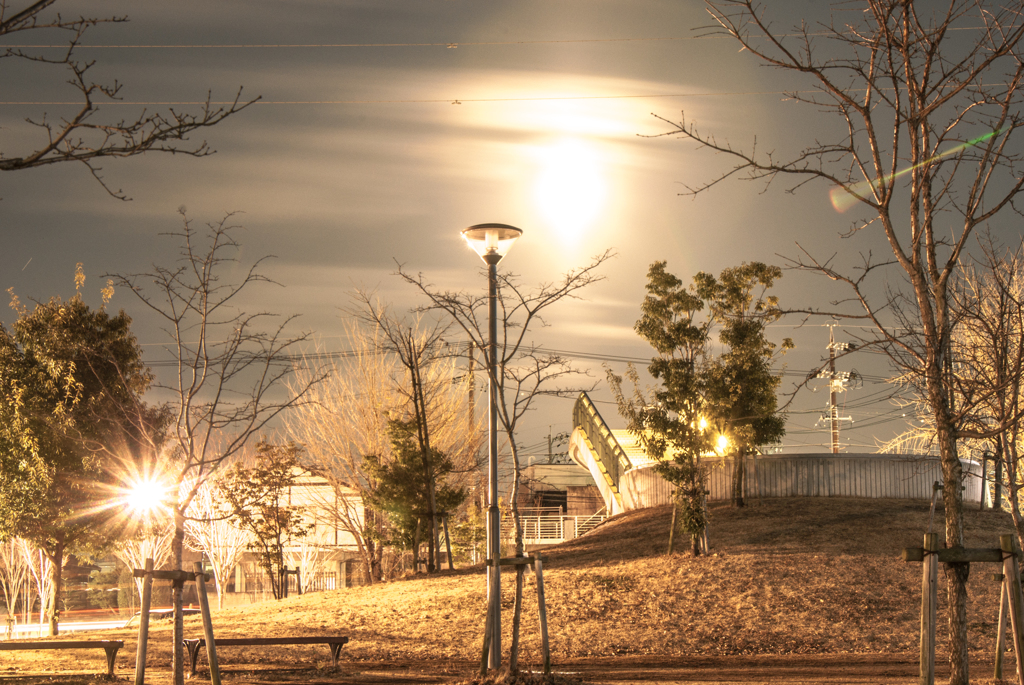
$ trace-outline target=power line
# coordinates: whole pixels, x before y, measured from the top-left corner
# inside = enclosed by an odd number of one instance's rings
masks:
[[[749,91],[647,94],[624,94],[568,96],[506,97],[482,98],[450,98],[327,100],[256,100],[253,105],[342,105],[365,104],[448,104],[518,102],[577,101],[636,99],[654,99],[721,96],[788,95],[820,93],[815,91]],[[151,106],[202,106],[207,105],[226,106],[238,104],[234,101],[134,101],[114,100],[100,104],[106,105]],[[19,106],[82,106],[82,101],[0,101],[0,105]]]
[[[447,49],[455,49],[459,47],[562,44],[653,42],[688,41],[733,38],[725,33],[704,33],[699,35],[681,36],[616,38],[549,39],[527,40],[428,42],[348,43],[319,43],[285,44],[252,43],[234,44],[76,44],[74,49],[297,49],[320,48],[382,48],[405,47],[443,47]],[[68,49],[70,44],[13,44],[0,47],[8,49]],[[773,38],[823,37],[837,35],[830,31],[773,34]],[[985,27],[952,27],[946,31],[985,30]],[[749,35],[745,39],[765,39],[766,35]]]

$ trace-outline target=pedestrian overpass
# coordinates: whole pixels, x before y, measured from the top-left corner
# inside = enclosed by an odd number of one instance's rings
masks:
[[[934,483],[942,481],[939,458],[929,455],[829,453],[781,454],[747,456],[744,498],[811,497],[853,497],[932,500]],[[611,429],[586,392],[581,392],[573,411],[574,428],[570,438],[569,455],[572,460],[589,471],[600,492],[608,514],[613,515],[635,509],[670,504],[673,488],[655,469],[657,462],[646,455],[629,431]],[[707,456],[703,461],[709,466],[708,497],[711,501],[731,500],[734,461],[731,457]],[[965,502],[978,502],[984,493],[988,502],[988,488],[982,488],[982,464],[961,458],[964,474]]]

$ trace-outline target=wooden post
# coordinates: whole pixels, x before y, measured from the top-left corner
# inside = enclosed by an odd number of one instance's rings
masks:
[[[202,563],[197,561],[194,565],[196,587],[199,600],[210,670],[212,685],[221,685],[218,662],[216,652],[211,615],[205,583],[205,577]]]
[[[1002,672],[1003,660],[1005,649],[1005,632],[1008,610],[1008,600],[1007,587],[1005,581],[1005,574],[993,574],[993,579],[1000,581],[1000,593],[1001,597],[998,618],[996,642],[996,649],[994,673],[994,679],[998,680],[1002,680]]]
[[[510,649],[509,662],[509,670],[512,675],[518,673],[518,654],[520,639],[520,631],[522,608],[524,569],[524,565],[516,565],[516,574],[515,599],[512,632],[512,641]]]
[[[935,647],[936,625],[937,587],[938,557],[938,533],[925,533],[923,546],[924,550],[922,585],[921,629],[920,648],[920,685],[934,685],[935,675]]]
[[[998,453],[994,458],[994,494],[993,509],[1000,511],[1002,510],[1002,468],[1003,462],[1001,457]]]
[[[673,553],[674,543],[674,538],[676,529],[677,517],[677,511],[676,492],[673,492],[671,499],[673,508],[672,515],[667,555],[671,555]]]
[[[541,629],[542,647],[543,666],[545,675],[550,675],[551,671],[551,663],[545,597],[543,578],[542,558],[539,552],[534,554],[534,568],[537,584],[538,608]]]
[[[414,574],[419,573],[420,549],[421,519],[417,518],[416,526],[413,538],[413,570]]]
[[[1017,663],[1017,673],[1019,685],[1024,685],[1024,668],[1022,668],[1022,659],[1024,659],[1024,594],[1021,589],[1020,576],[1020,569],[1016,539],[1013,534],[1000,536],[1000,547],[1003,553],[1003,567],[1004,583],[1007,592],[1015,655]]]
[[[145,560],[145,570],[146,574],[143,579],[142,603],[140,617],[137,650],[135,685],[144,685],[145,670],[148,641],[149,616],[151,604],[154,560],[150,558]]]
[[[449,570],[454,570],[453,562],[453,558],[448,526],[448,515],[446,514],[442,519],[445,538]]]
[[[981,463],[980,486],[979,510],[985,510],[985,502],[987,490],[987,482],[986,478],[988,457],[987,453],[982,453]]]

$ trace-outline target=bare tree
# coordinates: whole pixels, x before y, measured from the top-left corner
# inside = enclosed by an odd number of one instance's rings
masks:
[[[285,384],[295,368],[294,350],[310,336],[305,333],[290,337],[284,331],[294,317],[283,317],[264,330],[276,317],[267,313],[249,313],[237,307],[242,292],[262,283],[274,283],[259,271],[266,257],[242,269],[237,282],[221,280],[236,267],[239,244],[233,236],[241,227],[231,223],[231,214],[199,231],[182,209],[183,227],[170,235],[180,241],[180,258],[176,266],[154,266],[152,272],[112,276],[116,286],[127,287],[162,324],[170,340],[167,348],[176,369],[173,377],[153,384],[172,394],[174,417],[168,431],[172,454],[168,461],[169,492],[178,495],[166,504],[174,521],[173,568],[181,569],[186,514],[200,488],[217,469],[237,455],[274,419],[287,409],[303,403],[309,390],[325,377],[324,373],[313,373],[305,386],[285,393]],[[183,685],[181,587],[172,588],[172,601],[175,609],[173,663],[176,685]]]
[[[521,471],[516,430],[520,420],[532,407],[535,400],[544,396],[553,397],[576,396],[580,387],[557,386],[561,381],[581,375],[566,356],[546,351],[525,339],[532,326],[545,326],[543,311],[564,299],[578,299],[578,291],[604,278],[596,270],[615,254],[610,250],[595,257],[587,266],[569,271],[556,283],[543,284],[532,290],[520,284],[517,276],[510,273],[498,273],[498,300],[497,385],[498,418],[507,438],[513,461],[513,490],[510,498],[516,527],[515,534],[517,553],[523,552],[523,533],[517,503]],[[408,283],[419,289],[431,302],[420,311],[443,311],[465,332],[475,349],[487,352],[488,295],[462,291],[439,291],[421,275],[410,273],[400,266],[397,273]],[[489,374],[490,364],[483,364]]]
[[[1024,549],[1024,519],[1021,512],[1021,496],[1024,492],[1024,425],[1024,399],[1021,394],[1024,384],[1024,243],[1013,250],[1000,250],[988,239],[983,246],[983,256],[968,267],[953,291],[953,307],[959,321],[953,336],[953,378],[955,403],[966,412],[960,433],[971,438],[969,444],[979,451],[993,447],[996,460],[1004,465],[1008,487],[1007,498],[1019,542]]]
[[[12,637],[10,633],[13,629],[19,599],[24,603],[25,589],[29,581],[29,577],[27,560],[21,549],[22,539],[12,537],[0,543],[0,589],[2,589],[8,617],[8,639]],[[22,607],[27,615],[28,607]]]
[[[240,562],[250,540],[250,535],[233,523],[231,516],[231,511],[223,506],[216,494],[216,476],[204,483],[198,490],[187,513],[185,524],[185,544],[191,549],[203,553],[210,563],[213,569],[218,601],[218,608],[223,609],[224,593],[229,575]]]
[[[1021,514],[1020,497],[1024,492],[1024,469],[1021,462],[1024,401],[1021,395],[1024,378],[1024,243],[1012,250],[1003,249],[987,232],[981,235],[981,255],[967,263],[950,288],[954,325],[951,336],[951,360],[949,381],[955,420],[961,440],[961,451],[981,452],[991,450],[1005,468],[1008,501],[1019,541],[1024,547],[1024,518]],[[894,450],[909,445],[921,452],[934,451],[936,433],[932,416],[927,412],[926,395],[915,377],[904,374],[899,380],[913,389],[912,399],[906,403],[917,423],[883,447]]]
[[[608,250],[594,257],[590,264],[568,271],[559,282],[543,284],[532,290],[521,285],[514,274],[497,273],[497,290],[498,330],[494,353],[495,357],[496,377],[490,379],[497,391],[493,406],[497,408],[498,419],[507,437],[513,463],[512,491],[510,496],[516,554],[520,557],[524,553],[523,530],[518,504],[521,475],[521,464],[516,433],[519,422],[538,397],[576,396],[582,389],[558,384],[582,374],[566,356],[545,351],[525,339],[532,325],[545,325],[543,310],[563,300],[578,298],[579,290],[604,278],[597,273],[599,267],[614,256],[614,251]],[[431,303],[419,309],[425,312],[440,311],[446,313],[467,334],[473,348],[484,351],[485,358],[490,352],[489,337],[489,296],[461,291],[439,291],[419,274],[412,274],[399,266],[398,275],[426,296]],[[522,605],[523,569],[517,568],[515,602],[509,667],[514,673],[518,667],[519,626]],[[485,363],[489,378],[493,365]]]
[[[189,134],[213,126],[244,109],[259,99],[243,101],[241,88],[227,106],[214,106],[209,92],[199,113],[180,112],[171,107],[164,113],[144,110],[133,119],[100,118],[100,103],[122,100],[123,84],[117,81],[102,83],[93,81],[89,72],[97,61],[80,59],[76,53],[87,30],[99,24],[118,24],[128,22],[127,16],[106,17],[65,16],[53,7],[61,3],[57,0],[0,0],[0,37],[24,36],[29,43],[37,43],[56,33],[65,36],[64,46],[30,45],[11,45],[0,48],[0,60],[23,61],[66,69],[67,82],[77,93],[80,103],[73,115],[52,119],[45,114],[40,118],[30,118],[26,121],[41,132],[39,141],[28,144],[30,150],[13,155],[0,153],[0,171],[20,170],[65,162],[82,163],[108,193],[118,199],[128,199],[122,190],[110,187],[100,174],[101,159],[129,157],[149,152],[163,152],[200,157],[214,153],[205,141],[190,143]]]
[[[452,416],[438,416],[439,411],[450,414],[443,405],[452,392],[452,377],[434,373],[440,364],[451,356],[445,339],[451,325],[435,321],[429,322],[422,318],[409,322],[394,314],[389,306],[377,300],[369,293],[358,291],[355,294],[356,306],[348,312],[363,324],[377,330],[383,350],[394,354],[402,373],[401,377],[392,377],[392,385],[403,398],[405,413],[410,413],[425,471],[424,476],[428,497],[426,517],[430,522],[427,569],[431,573],[440,570],[440,518],[436,496],[438,472],[433,457],[434,449],[439,449],[435,437],[435,419],[451,421]],[[460,446],[460,452],[474,454],[479,444],[471,445],[468,441]],[[447,454],[453,461],[458,461],[457,455]]]
[[[1008,210],[1024,184],[1017,135],[1024,68],[1018,48],[1024,35],[1024,14],[1018,6],[991,6],[982,0],[953,0],[941,8],[905,0],[863,0],[863,12],[851,12],[822,26],[801,25],[785,35],[774,28],[763,7],[752,0],[708,2],[716,32],[731,36],[762,64],[807,78],[815,88],[786,95],[843,124],[842,132],[829,139],[815,139],[790,157],[780,158],[756,145],[743,149],[698,130],[692,123],[674,122],[666,135],[678,135],[735,161],[731,169],[688,191],[696,195],[734,175],[769,183],[780,178],[794,179],[793,190],[817,179],[832,185],[832,201],[838,211],[857,206],[861,215],[846,235],[881,233],[891,250],[891,257],[880,261],[867,254],[859,268],[848,272],[833,259],[817,259],[805,251],[792,263],[850,287],[851,297],[824,314],[867,320],[878,330],[875,344],[885,349],[896,364],[920,378],[934,422],[943,472],[946,545],[963,546],[962,467],[955,448],[959,434],[951,404],[948,369],[951,327],[949,283],[975,229]],[[966,600],[967,564],[948,565],[951,684],[968,683]],[[903,275],[905,289],[890,275],[887,296],[872,298],[874,279],[894,272]],[[965,34],[954,30],[969,27],[973,32],[965,43]]]
[[[154,569],[159,569],[167,562],[171,555],[171,547],[174,536],[174,527],[169,523],[161,528],[153,527],[139,531],[135,536],[122,540],[115,544],[113,554],[130,569],[138,569],[145,568],[146,560],[151,558],[154,563]],[[134,578],[137,593],[141,603],[143,591],[143,578]]]
[[[364,458],[373,455],[383,464],[391,463],[391,435],[388,422],[406,416],[421,417],[428,445],[452,459],[457,472],[448,478],[458,486],[476,469],[476,455],[483,437],[481,426],[469,410],[470,379],[456,370],[457,358],[439,337],[426,347],[433,330],[422,334],[398,321],[387,308],[366,294],[355,294],[354,316],[345,320],[350,349],[338,362],[330,379],[314,389],[307,403],[287,417],[288,434],[307,448],[307,468],[329,480],[333,488],[334,503],[326,503],[337,509],[338,523],[354,540],[368,583],[383,579],[383,544],[387,537],[384,514],[367,506],[379,484]],[[417,389],[413,385],[414,375],[406,361],[413,361]],[[391,338],[405,345],[400,354]],[[306,378],[301,371],[297,377],[298,382]]]
[[[24,558],[32,581],[36,588],[39,602],[40,632],[41,636],[47,633],[45,617],[52,614],[55,609],[52,605],[55,599],[55,595],[53,591],[53,564],[43,550],[38,548],[25,539],[19,539],[20,548]]]

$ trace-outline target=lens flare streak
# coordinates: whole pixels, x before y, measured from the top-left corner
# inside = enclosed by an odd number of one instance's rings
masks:
[[[837,186],[832,188],[829,193],[831,202],[835,210],[840,213],[847,211],[859,201],[869,199],[871,193],[883,183],[888,183],[916,169],[934,162],[942,158],[979,144],[1001,133],[1005,129],[998,129],[961,144],[910,167],[876,180],[859,182],[850,186]]]

